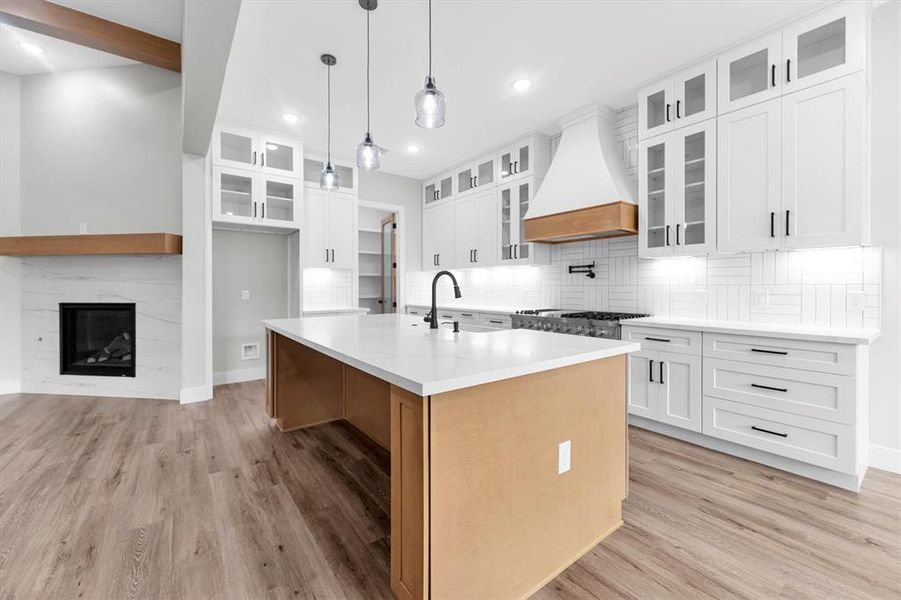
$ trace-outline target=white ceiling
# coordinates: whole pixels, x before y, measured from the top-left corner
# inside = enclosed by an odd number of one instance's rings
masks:
[[[413,124],[413,98],[427,72],[427,5],[426,1],[382,0],[372,17],[372,133],[375,141],[392,152],[383,158],[383,170],[420,179],[532,129],[553,130],[561,115],[596,100],[618,108],[635,102],[635,87],[651,78],[823,4],[807,1],[663,1],[436,1],[433,6],[434,76],[447,97],[447,124],[439,130],[421,130]],[[364,135],[364,49],[365,13],[355,0],[289,2],[244,0],[220,102],[219,119],[300,135],[309,148],[325,148],[325,67],[318,61],[321,52],[336,54],[339,63],[332,69],[332,154],[349,157]],[[509,84],[520,76],[535,80],[530,92],[514,95]],[[303,117],[300,125],[285,125],[280,115],[290,111]],[[409,156],[402,148],[408,143],[420,144],[423,152]]]
[[[137,64],[135,61],[29,31],[6,25],[0,25],[0,71],[21,75],[25,75],[84,68],[99,68],[132,64]],[[18,43],[27,42],[35,44],[45,51],[41,54],[33,54],[23,49]]]
[[[183,0],[50,0],[55,3],[164,38],[177,42],[181,42],[182,28]]]

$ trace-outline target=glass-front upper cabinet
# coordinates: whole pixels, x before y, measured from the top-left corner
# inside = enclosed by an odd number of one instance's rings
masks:
[[[784,83],[786,93],[859,71],[864,68],[866,44],[865,39],[865,3],[842,3],[839,7],[816,14],[785,29],[782,36],[783,51]]]
[[[427,181],[423,186],[423,203],[427,205],[454,197],[454,179],[460,175],[456,172],[444,175],[436,179]]]
[[[716,60],[709,60],[686,69],[673,77],[669,77],[644,87],[639,92],[639,139],[645,139],[716,116]]]
[[[332,166],[337,176],[338,184],[338,191],[342,191],[350,193],[356,193],[358,186],[358,173],[357,168],[353,163],[349,162],[332,160]],[[310,186],[319,186],[321,172],[325,168],[326,162],[324,157],[307,155],[303,159],[303,181]]]
[[[779,96],[782,92],[782,80],[783,76],[781,60],[782,37],[780,33],[775,33],[744,45],[720,56],[717,61],[718,67],[717,81],[718,89],[717,99],[718,105],[718,114],[729,112]]]
[[[213,163],[218,166],[256,170],[273,174],[296,177],[300,175],[302,148],[301,142],[294,139],[227,125],[217,125],[213,137]]]
[[[455,171],[456,189],[456,196],[464,195],[478,188],[487,186],[495,182],[495,159],[492,155],[462,166]]]
[[[532,166],[533,144],[531,138],[520,142],[501,152],[499,158],[499,180],[501,181],[531,174]]]
[[[501,264],[547,264],[550,259],[550,252],[547,244],[538,244],[525,241],[525,221],[531,201],[540,182],[539,178],[526,178],[499,187],[500,249]]]
[[[256,179],[254,174],[246,171],[217,167],[213,168],[213,192],[215,220],[224,222],[245,223],[252,223],[259,214],[256,195]]]
[[[261,190],[264,194],[260,211],[261,219],[299,226],[300,209],[297,203],[298,195],[298,184],[296,179],[271,176],[261,176]]]
[[[683,255],[707,254],[715,249],[716,139],[716,124],[715,119],[675,131],[672,135],[675,161],[673,172],[675,176],[672,198],[672,229],[674,254]]]
[[[668,170],[672,170],[672,134],[665,134],[639,142],[639,151],[642,158],[639,162],[639,255],[644,257],[670,255],[672,251],[669,228],[670,208],[668,200],[672,185]]]

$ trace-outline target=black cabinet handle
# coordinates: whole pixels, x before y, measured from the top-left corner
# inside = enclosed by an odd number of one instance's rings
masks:
[[[255,151],[253,151],[252,164],[255,165],[256,165],[257,159],[257,152]]]
[[[752,383],[751,387],[773,391],[776,391],[784,393],[788,392],[787,388],[781,388],[770,386],[760,384]]]
[[[791,81],[790,74],[790,68],[791,60],[787,58],[786,63],[786,81],[789,82]]]
[[[771,212],[770,227],[771,233],[770,231],[771,238],[775,237],[774,222],[775,216],[775,212]]]
[[[497,324],[501,324],[504,322],[500,320],[495,320],[489,319],[490,324],[491,323]]]
[[[676,117],[677,119],[681,118],[680,112],[680,108],[681,100],[677,100],[676,103]]]
[[[257,204],[255,201],[253,204],[253,217],[256,218],[257,214]]]
[[[477,176],[473,176],[473,186],[476,187],[478,186],[478,176],[476,175]]]
[[[785,235],[788,236],[790,235],[790,210],[786,210],[785,223]]]
[[[789,437],[787,433],[782,433],[769,430],[752,425],[751,428],[753,430],[785,438]]]
[[[514,256],[515,259],[518,258],[518,244],[513,246]]]
[[[519,173],[518,165],[518,161],[514,161],[513,166],[513,172],[515,173]]]
[[[329,251],[326,247],[325,252],[325,259],[327,263],[329,260]]]
[[[654,360],[649,360],[649,382],[654,382],[653,377],[653,366]]]
[[[776,65],[772,63],[771,70],[771,81],[772,87],[776,87]]]
[[[265,218],[265,212],[266,204],[264,203],[262,203],[261,208],[261,216],[264,220]]]
[[[475,249],[473,250],[474,254],[474,262],[478,263],[478,259],[477,250],[479,249]]]
[[[671,341],[670,339],[666,339],[653,337],[647,337],[646,335],[645,340],[669,343]]]
[[[671,121],[670,114],[670,109],[671,105],[667,102],[665,110],[665,114],[666,122],[670,122]]]
[[[677,223],[676,226],[676,246],[680,245],[680,230],[681,224]]]
[[[440,253],[436,254],[436,265],[439,266],[440,266]]]
[[[664,369],[664,361],[660,361],[659,366],[659,382],[660,384],[664,384],[664,375],[663,377]]]
[[[665,232],[665,244],[666,246],[670,246],[670,225],[666,225]]]
[[[461,316],[471,317],[474,315],[471,313],[461,313]]]
[[[753,352],[769,354],[780,355],[788,355],[788,351],[778,351],[762,349],[755,348],[751,348],[750,351]]]
[[[265,166],[265,153],[260,152],[262,153],[260,155],[261,163],[261,167]]]
[[[335,263],[335,252],[333,248],[331,251],[331,262]]]

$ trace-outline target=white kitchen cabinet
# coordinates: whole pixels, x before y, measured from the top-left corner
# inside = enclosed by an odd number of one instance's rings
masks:
[[[778,247],[781,203],[781,100],[776,98],[717,118],[717,249],[726,252],[771,250]]]
[[[781,247],[787,249],[868,244],[867,174],[865,170],[866,142],[866,110],[864,72],[854,74],[787,94],[782,99],[782,141]]]
[[[296,230],[300,228],[301,220],[300,200],[302,191],[298,179],[282,177],[240,169],[224,167],[213,167],[213,222],[222,225],[243,225],[251,228]]]
[[[719,56],[717,60],[718,70],[717,80],[718,84],[717,104],[719,116],[754,104],[775,98],[781,95],[783,78],[781,64],[782,35],[777,32],[750,42]]]
[[[716,60],[709,60],[686,69],[672,77],[668,77],[642,88],[639,92],[639,135],[640,140],[703,121],[716,116]]]
[[[497,194],[494,188],[456,199],[454,224],[455,236],[455,261],[453,265],[458,268],[494,266],[497,262]]]
[[[524,242],[524,220],[533,197],[540,183],[540,178],[526,178],[501,185],[498,190],[498,208],[500,231],[499,263],[507,265],[526,264],[548,264],[550,260],[549,248],[547,244]]]
[[[423,250],[423,269],[438,268],[450,268],[454,266],[455,256],[455,204],[451,202],[445,202],[423,209],[423,216],[422,242]]]
[[[339,160],[332,160],[332,166],[337,176],[338,186],[335,191],[348,193],[357,194],[359,185],[358,178],[358,170],[353,162],[347,162]],[[326,157],[317,155],[305,155],[303,159],[303,179],[307,188],[319,188],[321,172],[326,167]]]
[[[825,82],[840,77],[864,70],[866,50],[866,8],[864,3],[846,2],[802,20],[784,29],[782,33],[782,43],[784,74],[784,92],[788,93]]]
[[[301,174],[302,145],[300,141],[282,136],[226,125],[217,125],[213,137],[213,164],[218,166],[258,171],[275,175],[299,178]]]
[[[639,142],[639,252],[642,257],[707,254],[715,249],[716,223],[715,217],[716,171],[716,119],[709,120]]]
[[[702,424],[701,401],[702,396],[701,377],[701,356],[697,355],[641,349],[641,351],[629,355],[629,388],[628,409],[630,413],[650,419],[693,431],[700,432]]]
[[[546,135],[535,133],[531,136],[521,139],[498,152],[496,162],[498,171],[497,180],[500,184],[517,179],[532,176],[543,177],[547,170],[550,160],[550,143]]]
[[[496,158],[492,155],[463,165],[455,170],[456,190],[456,195],[460,197],[479,190],[479,188],[485,189],[495,183],[496,172]]]
[[[304,266],[334,268],[353,269],[355,250],[354,245],[357,228],[355,222],[357,200],[355,195],[334,191],[329,192],[316,188],[307,188],[305,195],[305,226],[303,230],[304,250]]]
[[[454,179],[455,173],[448,173],[437,178],[426,182],[423,186],[423,201],[425,206],[442,201],[452,199],[455,193]]]

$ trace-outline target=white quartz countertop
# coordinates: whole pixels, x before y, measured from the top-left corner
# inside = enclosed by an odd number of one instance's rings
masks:
[[[623,326],[649,327],[743,335],[769,336],[790,339],[867,345],[879,338],[880,332],[875,329],[838,329],[807,326],[712,320],[663,317],[643,317],[622,321]]]
[[[421,317],[413,315],[387,314],[383,315],[349,315],[269,320],[263,321],[265,327],[286,337],[420,396],[435,394],[620,355],[640,350],[640,343],[558,334],[521,329],[508,329],[477,333],[465,331],[455,334],[449,324],[432,331]]]

